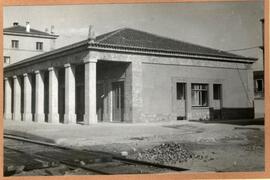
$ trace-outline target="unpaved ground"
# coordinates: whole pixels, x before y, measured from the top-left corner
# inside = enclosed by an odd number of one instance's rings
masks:
[[[5,123],[5,132],[20,135],[29,138],[52,142],[62,145],[83,150],[93,150],[104,151],[117,154],[121,154],[123,151],[128,153],[128,158],[139,159],[140,154],[147,154],[154,147],[166,143],[168,144],[173,143],[183,145],[186,150],[193,155],[188,158],[186,162],[175,162],[175,160],[163,162],[159,162],[150,158],[144,160],[186,168],[193,172],[206,172],[210,171],[219,172],[228,172],[233,171],[237,172],[250,171],[264,171],[264,125],[248,125],[224,124],[207,124],[195,122],[181,121],[183,122],[144,124],[101,124],[90,126],[72,125],[54,125],[31,123],[33,124],[19,123]],[[173,148],[168,152],[162,152],[165,154],[175,154],[180,153]],[[152,156],[153,154],[147,155]]]
[[[198,142],[192,142],[183,140],[179,141],[175,140],[174,141],[162,140],[161,139],[167,139],[170,137],[155,137],[151,138],[137,137],[133,138],[134,142],[126,143],[115,143],[104,145],[85,147],[82,149],[87,149],[105,151],[119,154],[122,152],[128,152],[128,158],[143,160],[158,163],[174,166],[190,169],[193,172],[234,172],[257,171],[264,171],[264,130],[254,127],[252,128],[247,128],[235,129],[238,135],[232,134],[224,137],[217,140],[213,137],[205,138],[198,138]],[[146,159],[145,154],[153,148],[167,143],[168,144],[181,144],[185,150],[189,151],[192,156],[187,158],[184,158],[183,161],[178,162],[174,159],[168,162],[164,162],[164,159],[168,156],[164,153],[163,159],[159,161],[151,158],[156,154],[149,154]],[[173,149],[172,149],[166,153],[173,154],[182,153]],[[140,158],[141,153],[144,156]],[[160,139],[160,141],[156,140]]]

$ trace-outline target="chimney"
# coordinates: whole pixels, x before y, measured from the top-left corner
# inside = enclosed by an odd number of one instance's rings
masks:
[[[26,22],[26,32],[30,32],[30,23],[28,22]]]
[[[51,34],[54,34],[54,25],[51,25]]]
[[[45,32],[48,33],[49,32],[48,28],[45,28]]]
[[[18,26],[20,24],[17,22],[13,22],[13,26]]]
[[[91,24],[89,27],[88,38],[90,41],[90,43],[93,43],[95,41],[96,37],[95,36],[95,32],[93,31],[93,27]]]

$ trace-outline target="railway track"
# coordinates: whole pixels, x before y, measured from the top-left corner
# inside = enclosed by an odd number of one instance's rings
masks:
[[[94,175],[103,175],[126,174],[141,174],[156,173],[179,172],[187,170],[187,169],[176,167],[142,161],[131,159],[121,156],[109,153],[99,151],[79,150],[58,145],[57,144],[33,140],[9,134],[4,134],[4,175],[8,176],[20,174],[22,172],[27,172],[35,170],[45,170],[58,168],[62,166],[71,171],[79,169],[85,174]],[[49,173],[49,175],[62,175],[64,174],[59,174]]]

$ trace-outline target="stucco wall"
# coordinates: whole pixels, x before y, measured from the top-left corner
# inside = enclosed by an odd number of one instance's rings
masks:
[[[54,44],[53,41],[55,40],[50,39],[34,37],[13,36],[9,35],[4,35],[4,56],[10,56],[10,63],[14,63],[24,59],[30,57],[49,51],[53,48]],[[19,42],[19,47],[18,49],[14,49],[13,50],[11,41],[14,40],[18,40]],[[43,51],[40,51],[36,50],[36,42],[43,42]]]
[[[150,117],[155,114],[159,114],[163,116],[167,116],[167,120],[171,120],[176,117],[172,117],[173,104],[172,99],[177,97],[172,97],[173,95],[172,90],[175,86],[171,78],[177,78],[182,81],[187,81],[193,83],[213,83],[217,82],[222,84],[222,97],[223,95],[222,103],[222,107],[233,108],[246,108],[253,107],[252,98],[253,100],[252,93],[253,89],[250,85],[250,80],[248,80],[252,72],[249,70],[229,68],[220,68],[206,67],[190,66],[172,65],[145,63],[143,63],[143,111],[144,117]],[[197,113],[193,113],[192,118],[197,119],[198,109],[194,110],[194,108],[191,110]],[[209,116],[205,109],[201,111],[204,117]],[[187,91],[191,91],[189,88]],[[156,121],[153,118],[152,121]]]
[[[122,71],[125,78],[125,121],[130,122],[164,121],[169,120],[176,120],[177,114],[173,109],[174,105],[172,100],[176,98],[173,92],[175,88],[175,82],[188,82],[189,85],[187,93],[191,96],[190,88],[190,83],[211,83],[211,88],[214,83],[222,84],[223,96],[222,107],[235,109],[253,107],[253,74],[250,69],[250,65],[244,63],[226,62],[226,60],[216,61],[183,58],[133,54],[117,52],[99,52],[86,50],[84,46],[78,48],[62,52],[42,59],[38,61],[34,61],[31,65],[27,64],[10,67],[5,69],[5,76],[8,77],[15,75],[32,72],[35,70],[46,70],[50,67],[63,67],[65,63],[77,64],[81,64],[90,59],[95,59],[99,61],[112,61],[129,63]],[[192,116],[193,109],[187,99],[187,104],[189,103],[187,110],[191,113],[186,115],[189,118],[204,117],[209,116],[209,107],[202,110],[194,110],[193,117]],[[114,72],[109,72],[110,78],[113,76],[120,79],[119,75],[113,75]],[[215,107],[215,102],[210,98],[211,107]]]
[[[263,118],[264,116],[264,99],[255,99],[254,102],[254,108],[255,106],[254,110],[255,118]]]

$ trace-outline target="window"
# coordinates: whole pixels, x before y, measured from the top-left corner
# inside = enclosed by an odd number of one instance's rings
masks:
[[[185,83],[176,83],[176,94],[177,100],[185,100]]]
[[[36,42],[36,50],[42,51],[43,49],[43,42]]]
[[[10,64],[10,56],[4,56],[4,64]]]
[[[255,82],[256,82],[255,85],[255,91],[256,93],[260,93],[264,92],[264,90],[263,79],[256,79]]]
[[[12,48],[19,48],[19,41],[17,40],[13,40],[11,41],[12,45]]]
[[[221,100],[221,91],[222,93],[221,88],[221,84],[213,84],[213,99],[216,100]]]
[[[192,84],[191,90],[192,92],[192,106],[194,106],[207,107],[208,105],[208,85],[206,84]]]

